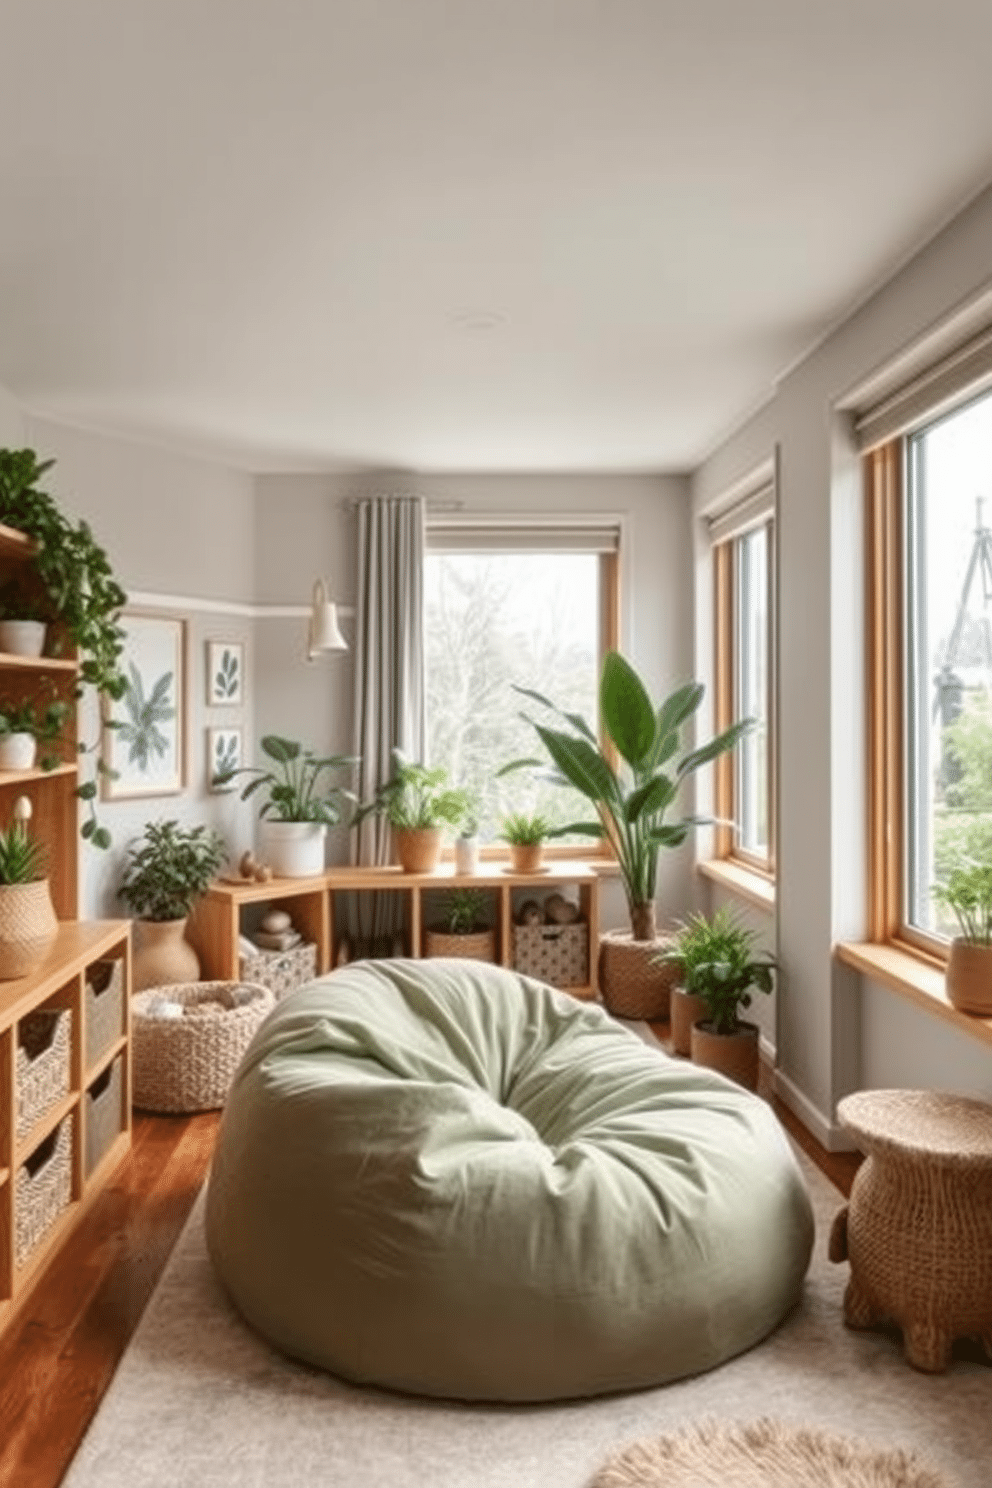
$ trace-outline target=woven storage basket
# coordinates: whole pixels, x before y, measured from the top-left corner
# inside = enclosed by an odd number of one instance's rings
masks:
[[[70,1112],[53,1132],[18,1170],[16,1177],[14,1243],[16,1266],[21,1268],[71,1201],[71,1186],[74,1115]]]
[[[124,1128],[122,1102],[123,1058],[119,1054],[85,1093],[85,1173],[88,1178]]]
[[[273,994],[265,987],[230,981],[218,981],[163,986],[136,994],[132,1003],[133,1105],[154,1112],[174,1113],[221,1108],[242,1057],[255,1032],[275,1005]],[[157,1017],[149,1010],[164,1002],[183,1006],[182,1017]],[[248,1000],[239,1004],[237,999],[244,994]]]
[[[425,953],[427,957],[453,957],[488,962],[496,962],[496,935],[494,929],[462,934],[453,934],[428,928],[425,932]]]
[[[653,958],[672,947],[672,937],[658,936],[652,941],[634,941],[629,931],[612,930],[601,933],[599,955],[599,988],[605,1007],[617,1017],[635,1020],[665,1019],[669,1016],[670,988],[677,982],[680,970],[677,964],[653,965]]]
[[[123,962],[118,959],[98,962],[88,969],[85,991],[86,1029],[86,1067],[92,1067],[123,1033],[123,989],[124,981]]]
[[[568,925],[539,925],[513,926],[513,966],[518,971],[558,987],[583,986],[589,983],[589,930],[586,922],[578,921]]]
[[[269,989],[277,999],[281,999],[300,986],[316,977],[316,962],[317,946],[311,942],[285,951],[269,951],[259,949],[255,955],[239,957],[239,976],[243,982],[261,986]]]
[[[70,1086],[70,1054],[72,1023],[72,1009],[43,1009],[28,1014],[20,1021],[16,1054],[17,1132],[18,1141],[24,1139],[42,1117],[68,1095]]]

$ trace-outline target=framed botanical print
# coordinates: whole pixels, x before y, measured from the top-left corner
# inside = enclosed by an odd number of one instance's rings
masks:
[[[207,659],[206,670],[208,706],[240,706],[244,700],[243,672],[244,668],[244,648],[242,643],[211,640],[206,643]]]
[[[185,785],[185,682],[186,622],[180,618],[125,611],[120,618],[126,635],[120,664],[127,683],[122,699],[111,703],[104,717],[102,795],[109,801],[180,793]]]
[[[217,778],[228,772],[240,769],[242,762],[242,732],[240,728],[212,727],[207,730],[208,752],[208,781],[210,792],[217,793],[236,790],[236,783],[233,779],[219,784]]]

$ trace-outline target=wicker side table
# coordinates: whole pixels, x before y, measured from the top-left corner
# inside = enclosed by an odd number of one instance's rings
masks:
[[[844,1299],[844,1319],[851,1328],[865,1328],[890,1320],[902,1327],[905,1355],[920,1370],[937,1373],[947,1367],[955,1338],[978,1336],[992,1357],[992,1106],[977,1101],[928,1091],[878,1090],[853,1094],[840,1102],[837,1115],[867,1156],[854,1180],[848,1207],[837,1215],[831,1237],[831,1260],[850,1260],[851,1272]]]

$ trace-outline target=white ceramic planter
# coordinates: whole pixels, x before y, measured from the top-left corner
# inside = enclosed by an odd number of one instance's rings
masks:
[[[476,836],[468,837],[460,836],[455,839],[454,850],[455,870],[458,875],[470,875],[477,872],[479,856],[479,842]]]
[[[267,820],[260,824],[260,848],[262,860],[272,868],[273,874],[279,877],[309,877],[321,875],[325,869],[325,849],[326,827],[323,823],[273,821]]]
[[[33,734],[26,732],[14,732],[0,736],[0,770],[9,771],[31,770],[34,766],[37,754],[37,741]]]
[[[46,632],[46,623],[37,621],[8,619],[0,622],[0,650],[8,654],[29,657],[39,657],[43,654]]]

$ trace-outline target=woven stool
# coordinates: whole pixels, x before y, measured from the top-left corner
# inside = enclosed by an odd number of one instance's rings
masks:
[[[868,1157],[855,1176],[848,1207],[837,1214],[830,1240],[830,1259],[850,1259],[851,1273],[844,1299],[844,1319],[851,1328],[866,1328],[890,1320],[902,1327],[906,1359],[921,1371],[938,1372],[947,1368],[954,1339],[977,1336],[992,1357],[992,1106],[974,1100],[928,1091],[881,1090],[856,1093],[839,1102],[838,1117]]]
[[[214,1109],[223,1106],[236,1070],[255,1033],[276,1003],[269,989],[249,983],[216,981],[162,986],[137,993],[132,1000],[133,1103],[137,1107],[154,1112],[175,1113]],[[162,1015],[181,1007],[181,1015]]]

